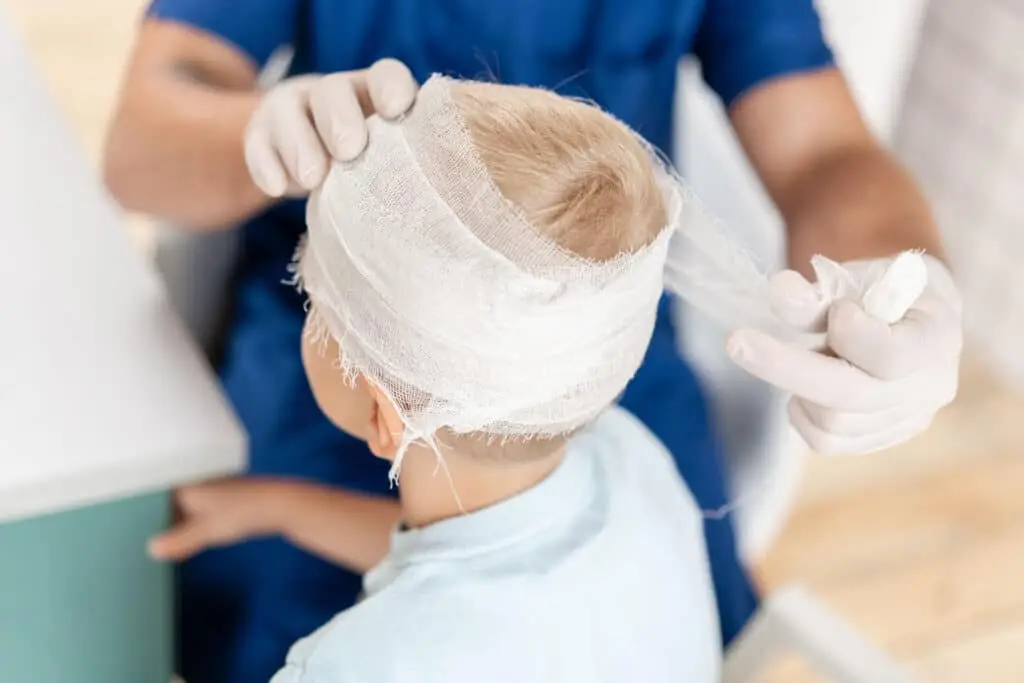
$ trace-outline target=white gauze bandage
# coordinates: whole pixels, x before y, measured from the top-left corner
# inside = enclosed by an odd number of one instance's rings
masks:
[[[423,87],[411,112],[399,122],[370,118],[368,148],[356,162],[335,164],[322,186],[310,196],[307,212],[308,234],[297,265],[298,280],[312,302],[309,334],[335,338],[340,348],[340,366],[349,379],[361,375],[389,396],[406,427],[391,473],[395,479],[408,445],[420,440],[441,456],[435,436],[442,427],[456,434],[483,433],[499,440],[557,436],[583,426],[618,397],[639,367],[653,331],[658,301],[666,285],[724,321],[787,332],[771,313],[765,296],[767,276],[702,208],[682,181],[652,151],[670,220],[659,236],[642,250],[598,263],[566,251],[542,234],[498,191],[478,153],[451,95],[452,81],[435,75]]]

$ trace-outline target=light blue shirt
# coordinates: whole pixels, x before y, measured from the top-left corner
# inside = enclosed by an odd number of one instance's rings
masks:
[[[366,598],[293,646],[283,667],[271,683],[569,683],[575,681],[619,683],[711,683],[718,680],[721,652],[717,617],[703,537],[702,517],[665,448],[629,413],[613,407],[570,441],[563,463],[539,485],[492,507],[415,530],[396,531],[389,556],[365,578]]]

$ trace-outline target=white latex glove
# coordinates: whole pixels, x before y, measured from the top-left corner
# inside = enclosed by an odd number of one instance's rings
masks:
[[[940,261],[926,255],[927,284],[919,298],[901,304],[906,315],[895,314],[893,325],[865,313],[862,303],[872,310],[884,310],[885,305],[871,299],[870,285],[881,277],[893,260],[883,259],[836,264],[825,259],[815,260],[818,282],[812,285],[794,271],[784,271],[775,276],[770,285],[771,306],[788,323],[807,332],[824,332],[825,352],[810,350],[782,342],[757,330],[734,331],[727,341],[727,351],[732,360],[753,375],[793,395],[789,405],[790,422],[812,448],[824,454],[863,453],[894,446],[926,430],[937,411],[952,401],[956,393],[962,341],[961,298],[949,272]]]
[[[292,77],[271,88],[264,96],[248,123],[244,147],[246,164],[256,185],[269,196],[304,195],[321,184],[329,169],[331,159],[349,161],[359,156],[367,144],[366,117],[375,113],[387,118],[399,118],[412,106],[419,87],[408,68],[396,59],[382,59],[363,71]]]

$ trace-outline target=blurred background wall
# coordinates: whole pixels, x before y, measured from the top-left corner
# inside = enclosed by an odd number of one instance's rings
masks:
[[[766,589],[799,578],[864,632],[935,683],[1019,683],[1024,675],[1024,408],[1024,399],[998,377],[1022,377],[1019,349],[1024,349],[1020,302],[1024,286],[1024,240],[1021,210],[1024,206],[1024,0],[933,0],[929,2],[828,0],[829,12],[875,61],[873,69],[897,68],[899,51],[873,50],[872,41],[883,39],[871,25],[872,7],[898,6],[908,20],[924,17],[918,46],[907,45],[909,86],[902,113],[880,93],[872,106],[892,117],[895,149],[918,174],[933,199],[965,290],[974,345],[965,363],[960,396],[925,435],[900,448],[866,457],[839,459],[812,458],[803,479],[795,512],[758,572]],[[143,0],[4,0],[26,37],[58,103],[65,109],[92,160],[98,164],[103,135]],[[770,680],[794,683],[817,680],[799,666],[785,666]],[[148,241],[144,221],[128,217],[126,225],[144,249]]]
[[[907,91],[903,116],[895,139],[897,151],[916,174],[933,201],[967,304],[967,326],[974,348],[996,374],[1024,390],[1024,263],[1024,26],[1024,3],[1019,0],[935,0],[922,29],[928,38],[921,46]]]

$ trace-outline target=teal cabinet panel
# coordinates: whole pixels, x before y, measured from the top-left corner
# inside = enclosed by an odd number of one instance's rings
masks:
[[[169,683],[172,665],[172,589],[170,568],[153,562],[145,555],[145,540],[168,524],[170,507],[167,494],[153,494],[0,525],[0,683]]]

